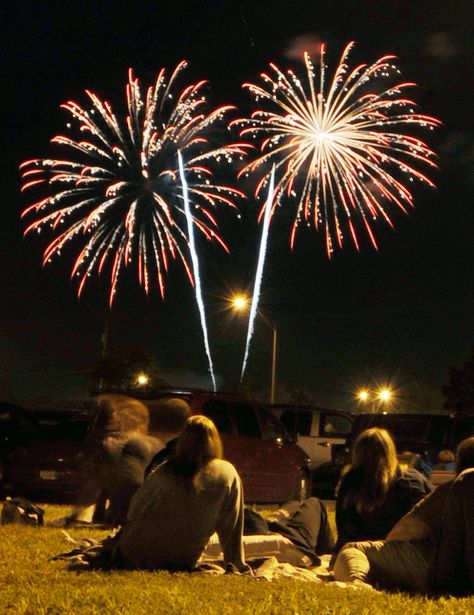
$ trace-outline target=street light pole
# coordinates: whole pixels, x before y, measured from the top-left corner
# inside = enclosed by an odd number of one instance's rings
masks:
[[[276,373],[277,349],[277,329],[258,309],[257,313],[272,331],[272,363],[271,380],[270,403],[273,404],[275,403]]]
[[[271,378],[270,401],[271,405],[275,403],[276,379],[277,349],[277,330],[275,325],[269,320],[265,316],[259,309],[257,313],[272,331],[272,355]],[[233,308],[237,311],[244,311],[248,309],[249,299],[243,295],[237,295],[232,298],[230,302]]]

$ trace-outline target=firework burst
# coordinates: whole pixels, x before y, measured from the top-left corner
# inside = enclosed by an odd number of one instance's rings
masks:
[[[148,294],[152,280],[156,279],[162,297],[164,293],[164,277],[171,259],[181,259],[190,281],[194,282],[190,262],[183,197],[183,189],[178,167],[178,149],[183,155],[194,226],[209,240],[214,240],[227,249],[219,234],[214,212],[219,205],[235,206],[234,200],[244,195],[238,190],[215,182],[208,164],[222,159],[232,163],[234,156],[242,156],[248,146],[241,144],[229,144],[211,149],[205,136],[209,128],[224,117],[232,106],[223,106],[209,113],[203,111],[206,101],[203,91],[204,81],[188,86],[177,97],[173,93],[174,82],[187,63],[181,62],[168,80],[164,68],[159,72],[156,83],[143,94],[139,83],[130,69],[126,93],[128,113],[125,121],[119,121],[110,104],[87,90],[90,106],[88,111],[72,100],[61,106],[72,115],[68,128],[78,127],[81,137],[57,136],[51,140],[68,151],[66,158],[30,160],[22,164],[23,190],[44,187],[48,195],[24,209],[23,216],[31,219],[24,234],[47,229],[55,236],[44,251],[44,263],[49,262],[74,239],[81,239],[82,245],[72,270],[72,277],[78,278],[78,296],[90,276],[102,272],[107,263],[111,263],[110,304],[114,299],[118,280],[124,266],[136,263],[140,283]]]
[[[285,199],[294,198],[297,204],[290,242],[293,247],[297,228],[302,223],[324,229],[327,255],[331,256],[335,245],[342,248],[344,236],[348,231],[358,250],[357,218],[361,219],[373,245],[378,248],[372,226],[377,219],[382,218],[392,226],[389,210],[394,205],[404,211],[413,205],[413,197],[402,180],[417,181],[433,186],[432,181],[416,165],[435,167],[433,160],[434,153],[424,141],[405,133],[408,127],[433,128],[441,123],[434,118],[414,112],[415,103],[403,95],[404,91],[413,83],[399,83],[388,88],[379,86],[380,81],[397,73],[393,56],[384,56],[371,65],[360,65],[353,69],[348,68],[347,59],[353,43],[345,48],[331,82],[326,85],[326,69],[322,45],[320,70],[316,71],[308,54],[304,54],[306,83],[291,70],[285,73],[274,64],[270,64],[272,73],[261,75],[265,85],[245,84],[256,100],[266,102],[265,108],[254,112],[250,118],[239,119],[234,122],[241,127],[241,134],[261,140],[259,155],[243,168],[242,174],[261,173],[256,192],[257,198],[270,179],[272,162],[277,170],[272,213]]]

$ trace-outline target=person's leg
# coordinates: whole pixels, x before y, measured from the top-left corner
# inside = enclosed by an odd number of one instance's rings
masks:
[[[384,589],[427,592],[429,588],[428,575],[429,568],[428,559],[426,555],[430,548],[428,542],[424,541],[409,542],[395,541],[388,542],[384,541],[349,543],[342,548],[337,557],[334,568],[334,575],[336,580],[349,582],[354,581],[360,581],[371,584]]]
[[[329,524],[327,510],[323,502],[314,496],[303,501],[299,508],[291,517],[288,522],[289,526],[297,530],[310,546],[314,548],[318,554],[330,553],[334,546],[334,539]]]
[[[360,548],[361,543],[348,543],[339,552],[336,559],[333,570],[334,576],[337,581],[350,582],[357,581],[368,582],[370,568],[370,564],[364,548]]]
[[[294,513],[298,511],[301,505],[301,502],[296,500],[290,500],[281,506],[276,510],[266,517],[268,522],[277,521],[282,522],[289,519]]]
[[[275,531],[289,538],[297,545],[304,544],[311,550],[319,554],[329,553],[332,549],[334,545],[334,541],[331,530],[329,525],[327,511],[325,506],[318,498],[312,497],[305,500],[301,503],[291,502],[287,505],[285,505],[285,509],[292,512],[291,516],[286,519],[280,517],[280,521],[268,524],[271,531]],[[296,538],[298,542],[294,542]]]
[[[460,593],[465,593],[473,590],[474,586],[474,468],[465,471],[457,477],[451,489],[449,499],[445,508],[443,523],[440,538],[433,563],[432,582],[434,589]]]

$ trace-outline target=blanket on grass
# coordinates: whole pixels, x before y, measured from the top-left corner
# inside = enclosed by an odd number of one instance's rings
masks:
[[[324,582],[330,582],[336,586],[356,589],[369,588],[364,584],[339,582],[334,580],[332,573],[329,569],[330,555],[322,555],[320,566],[312,567],[301,567],[285,562],[279,562],[276,556],[245,559],[249,567],[246,572],[240,572],[231,564],[227,564],[223,560],[209,559],[203,559],[199,561],[196,567],[188,572],[214,575],[233,574],[247,576],[257,579],[269,581],[282,578],[290,578],[319,583]],[[67,561],[72,569],[115,570],[127,568],[116,555],[116,546],[121,538],[119,530],[101,540],[89,538],[74,539],[68,533],[63,530],[66,540],[76,545],[73,549],[49,558],[53,561]]]

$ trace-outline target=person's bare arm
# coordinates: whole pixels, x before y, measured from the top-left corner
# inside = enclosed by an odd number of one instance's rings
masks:
[[[405,541],[423,539],[428,537],[431,533],[431,527],[427,524],[413,511],[411,511],[398,521],[386,537],[386,541]]]

